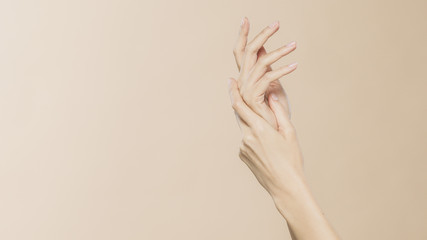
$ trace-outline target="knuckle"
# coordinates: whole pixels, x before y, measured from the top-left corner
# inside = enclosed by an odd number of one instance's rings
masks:
[[[240,151],[239,154],[239,156],[240,160],[246,163],[247,162],[247,158],[244,152]]]
[[[248,151],[246,146],[243,142],[243,140],[240,144],[239,149],[239,156],[241,160],[246,161],[248,158]]]
[[[271,71],[270,72],[266,72],[264,75],[264,79],[267,80],[267,81],[272,79],[273,77],[273,75]]]
[[[250,105],[251,105],[251,103],[252,99],[251,94],[250,94],[246,91],[241,94],[243,99],[244,99],[244,101]]]
[[[232,108],[236,111],[240,111],[240,110],[242,107],[242,102],[239,100],[237,100],[232,103]]]
[[[252,53],[256,53],[257,51],[257,47],[252,43],[251,43],[247,46],[246,51],[247,52]]]
[[[263,69],[266,69],[269,64],[269,61],[267,57],[261,57],[258,61],[258,66]]]
[[[242,83],[242,85],[239,89],[239,93],[242,97],[243,99],[243,95],[245,92],[245,87]]]
[[[268,34],[271,30],[271,28],[267,27],[266,27],[262,30],[261,34],[264,36]]]
[[[244,141],[242,141],[239,146],[239,154],[243,154],[246,150],[246,145],[245,147]]]
[[[253,146],[253,145],[256,141],[256,140],[255,136],[251,134],[248,134],[244,136],[242,140],[242,145],[245,149],[251,146]]]
[[[244,158],[244,154],[241,149],[239,152],[239,157],[242,161]]]
[[[257,107],[256,100],[254,97],[254,94],[250,91],[247,90],[245,91],[241,94],[242,98],[247,105],[253,107],[251,108],[255,108]]]
[[[284,129],[283,130],[286,135],[287,136],[293,138],[297,137],[296,136],[296,129],[292,126],[288,126],[290,127],[287,127]]]
[[[258,136],[262,136],[265,132],[266,129],[265,128],[263,125],[264,124],[256,123],[255,122],[253,129],[253,131],[254,135],[258,137]]]

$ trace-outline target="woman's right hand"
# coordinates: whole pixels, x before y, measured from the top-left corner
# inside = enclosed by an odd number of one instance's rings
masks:
[[[247,165],[261,184],[271,196],[277,209],[286,220],[292,239],[307,240],[311,239],[326,240],[335,240],[339,238],[327,220],[311,193],[311,191],[306,183],[303,171],[303,158],[294,127],[290,121],[284,107],[280,103],[274,94],[270,95],[268,100],[270,109],[271,109],[278,125],[278,130],[272,127],[267,121],[252,110],[245,102],[241,96],[236,80],[231,78],[229,84],[229,91],[232,105],[243,134],[243,138],[240,148],[239,156]]]
[[[229,89],[230,99],[243,135],[242,141],[240,147],[239,156],[244,163],[248,166],[260,183],[274,199],[281,194],[293,190],[295,181],[301,181],[303,178],[303,158],[297,138],[295,129],[287,115],[284,108],[277,99],[275,95],[271,94],[268,100],[270,109],[278,125],[278,130],[270,125],[267,121],[252,110],[246,103],[240,94],[236,79],[230,78]]]

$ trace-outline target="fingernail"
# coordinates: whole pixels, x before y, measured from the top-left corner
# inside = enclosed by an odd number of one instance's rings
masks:
[[[243,17],[241,21],[240,27],[241,26],[242,27],[245,22],[245,17]]]
[[[274,100],[278,100],[278,96],[277,98],[276,94],[272,93],[271,96],[272,94],[272,99]]]
[[[297,42],[293,41],[292,42],[286,45],[286,47],[292,47],[296,45],[296,43]]]
[[[232,85],[231,84],[232,78],[228,78],[228,86]]]
[[[293,63],[287,66],[290,68],[295,68],[296,67],[298,63],[296,62],[294,63]]]
[[[273,29],[274,28],[277,26],[278,26],[279,22],[277,21],[276,21],[272,23],[268,26]]]

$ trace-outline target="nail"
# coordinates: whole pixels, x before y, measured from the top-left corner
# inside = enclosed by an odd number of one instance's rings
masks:
[[[245,17],[243,17],[241,21],[240,27],[241,26],[242,27],[244,25],[245,21]]]
[[[297,42],[293,41],[292,42],[286,45],[286,47],[292,47],[296,45],[296,43]]]
[[[228,78],[228,86],[232,85],[231,84],[232,79],[230,78],[232,77]]]
[[[272,23],[268,26],[273,29],[274,28],[277,26],[278,26],[279,22],[277,21],[276,21]]]
[[[271,96],[272,94],[272,99],[274,100],[278,100],[278,96],[277,98],[276,94],[272,93]]]
[[[290,68],[295,68],[296,67],[298,63],[296,62],[294,63],[293,63],[287,66]]]

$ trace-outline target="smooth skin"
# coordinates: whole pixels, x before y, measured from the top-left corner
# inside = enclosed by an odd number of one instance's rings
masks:
[[[233,78],[229,78],[229,91],[231,103],[236,116],[237,121],[242,133],[242,141],[240,145],[239,157],[251,170],[259,182],[271,196],[275,205],[279,212],[286,220],[292,239],[305,240],[322,239],[340,239],[326,218],[313,196],[305,178],[303,166],[303,157],[295,129],[290,119],[290,112],[286,94],[279,81],[280,77],[287,75],[296,69],[297,63],[284,66],[273,71],[269,66],[294,50],[297,45],[293,42],[268,53],[263,46],[266,42],[279,28],[279,22],[275,22],[265,28],[248,43],[249,21],[245,16],[242,21],[238,38],[233,51],[239,72],[239,76],[237,80]]]

